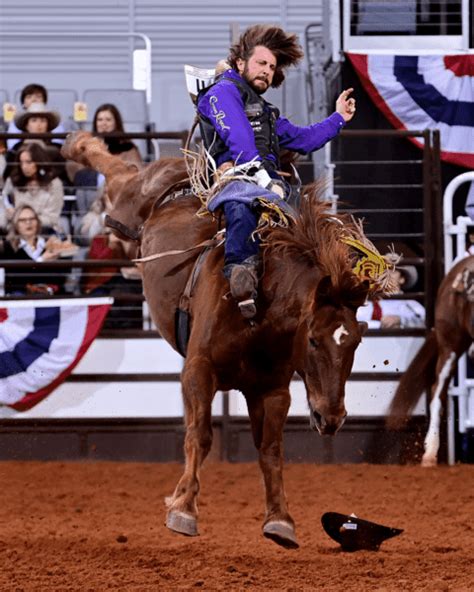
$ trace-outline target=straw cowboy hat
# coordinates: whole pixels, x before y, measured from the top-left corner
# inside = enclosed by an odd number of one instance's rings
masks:
[[[25,131],[27,122],[32,117],[42,117],[48,120],[48,131],[50,131],[58,126],[60,121],[60,116],[58,112],[50,110],[42,103],[32,103],[28,109],[16,115],[14,120],[15,124],[19,130]]]

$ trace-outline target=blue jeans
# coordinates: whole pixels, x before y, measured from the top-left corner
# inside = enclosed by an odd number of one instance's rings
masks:
[[[258,217],[251,208],[247,204],[236,201],[226,201],[223,205],[226,221],[225,260],[225,265],[232,264],[238,264],[250,257],[257,254],[259,249],[259,241],[257,237],[253,238],[251,236],[252,232],[256,229],[258,221]]]

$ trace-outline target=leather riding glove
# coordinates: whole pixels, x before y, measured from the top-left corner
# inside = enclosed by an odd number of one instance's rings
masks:
[[[260,166],[253,176],[259,186],[277,194],[280,198],[284,199],[285,195],[285,189],[283,183],[279,181],[272,179],[266,170],[261,166]]]

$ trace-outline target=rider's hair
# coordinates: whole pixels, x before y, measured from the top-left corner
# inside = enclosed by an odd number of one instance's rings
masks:
[[[276,88],[280,86],[285,78],[284,70],[290,66],[297,64],[302,58],[304,54],[301,46],[298,41],[296,34],[287,33],[282,29],[278,27],[269,25],[255,25],[247,29],[240,37],[239,41],[231,46],[228,61],[232,68],[237,70],[237,60],[240,59],[246,61],[251,57],[256,46],[263,46],[273,53],[277,61],[277,65],[272,82],[272,87]]]

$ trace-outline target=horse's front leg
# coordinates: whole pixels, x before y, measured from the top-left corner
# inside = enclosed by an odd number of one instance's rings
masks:
[[[443,406],[446,398],[448,386],[453,374],[457,358],[456,352],[452,351],[441,351],[438,356],[436,367],[436,380],[431,390],[430,413],[429,427],[424,442],[424,452],[421,463],[423,467],[432,467],[437,465],[437,458],[440,441],[440,423],[443,411]]]
[[[214,376],[208,361],[202,358],[197,357],[186,360],[181,379],[185,411],[186,434],[185,439],[185,470],[171,497],[166,499],[168,509],[166,526],[176,532],[190,536],[198,536],[197,520],[198,514],[197,499],[200,487],[199,471],[202,464],[210,450],[212,442],[211,405],[216,390]]]
[[[289,391],[287,387],[261,394],[255,393],[246,395],[254,442],[259,453],[259,462],[264,479],[266,498],[266,511],[263,528],[263,534],[277,543],[287,548],[295,548],[299,546],[296,539],[294,522],[289,513],[284,489],[282,472],[283,466],[283,430],[291,400]]]

